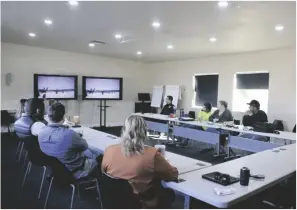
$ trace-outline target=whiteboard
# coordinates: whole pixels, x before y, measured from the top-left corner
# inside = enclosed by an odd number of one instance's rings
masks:
[[[153,89],[151,104],[151,108],[152,107],[160,108],[161,106],[162,99],[163,95],[163,86],[154,86]]]
[[[174,107],[177,107],[178,102],[181,98],[180,86],[176,85],[166,85],[165,88],[165,92],[163,102],[164,106],[166,103],[166,99],[168,95],[171,95],[173,97],[173,101],[172,104],[176,106]]]

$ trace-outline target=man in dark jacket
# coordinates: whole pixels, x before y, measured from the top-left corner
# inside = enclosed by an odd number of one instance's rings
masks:
[[[260,103],[256,100],[252,100],[249,104],[248,102],[249,108],[249,109],[245,114],[242,121],[244,126],[253,126],[255,123],[260,122],[268,122],[268,119],[266,114],[264,111],[260,110]]]
[[[166,104],[167,105],[163,106],[163,108],[160,114],[165,115],[175,114],[175,110],[176,110],[175,106],[172,104],[173,98],[172,96],[168,95],[166,99]]]

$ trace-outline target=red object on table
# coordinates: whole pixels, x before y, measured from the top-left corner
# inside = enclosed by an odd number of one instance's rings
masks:
[[[174,118],[174,114],[170,114],[169,116],[170,118]]]

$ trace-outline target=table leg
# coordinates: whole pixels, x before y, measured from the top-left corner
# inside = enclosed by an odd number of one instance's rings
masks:
[[[189,209],[190,207],[190,196],[188,195],[184,195],[184,209]]]

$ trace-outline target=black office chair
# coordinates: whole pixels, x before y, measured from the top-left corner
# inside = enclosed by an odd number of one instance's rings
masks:
[[[7,110],[1,110],[1,126],[6,126],[8,129],[8,133],[11,134],[10,125],[14,122],[13,117],[9,114]]]
[[[195,111],[190,111],[189,110],[188,117],[195,119],[196,118],[195,114],[196,116]]]
[[[63,187],[65,187],[70,186],[72,189],[72,193],[70,205],[70,209],[72,209],[75,192],[77,186],[78,198],[79,196],[79,185],[88,183],[95,182],[97,191],[98,193],[100,203],[102,209],[102,203],[100,191],[99,186],[98,179],[90,176],[84,177],[77,179],[75,179],[75,178],[71,172],[60,162],[57,158],[46,155],[48,157],[47,158],[46,162],[48,167],[50,167],[51,171],[50,182],[45,202],[44,207],[45,208],[46,208],[49,196],[52,186],[54,179],[56,184]]]
[[[283,122],[282,120],[274,120],[274,122],[272,123],[274,130],[283,131],[284,131],[284,127]]]
[[[40,199],[41,194],[45,177],[46,173],[46,157],[45,155],[40,149],[37,137],[29,137],[24,139],[24,146],[27,151],[26,151],[28,156],[29,162],[28,162],[26,171],[23,179],[22,186],[23,187],[24,187],[26,179],[31,170],[32,165],[38,166],[43,168],[43,173],[39,191],[38,195],[38,199]]]
[[[139,200],[133,192],[132,188],[127,180],[120,179],[114,178],[104,173],[100,179],[100,188],[101,188],[103,208],[106,209],[139,209],[141,208],[141,204]]]
[[[296,133],[296,123],[292,131],[294,133]]]

